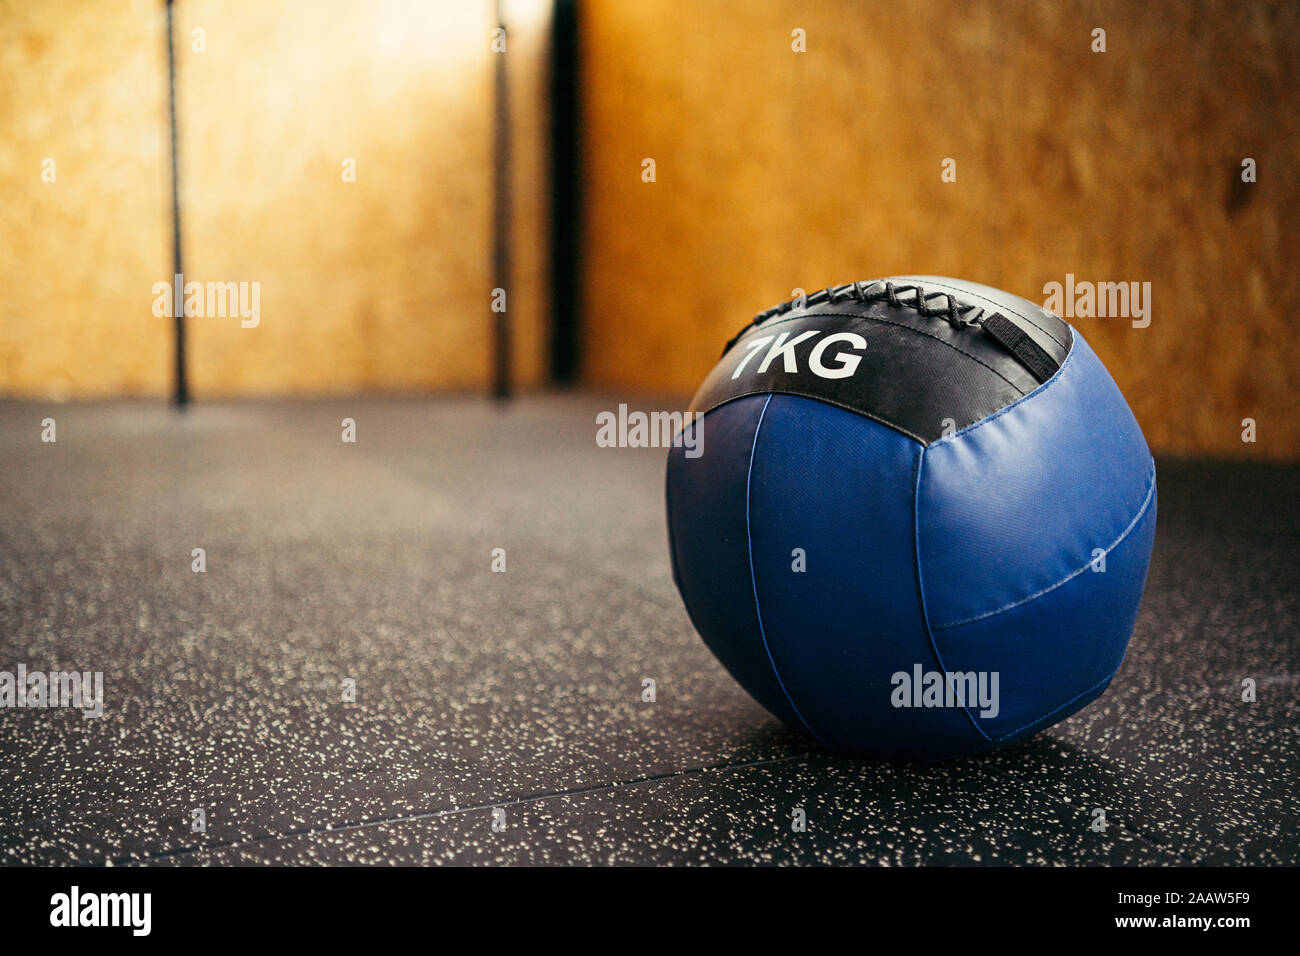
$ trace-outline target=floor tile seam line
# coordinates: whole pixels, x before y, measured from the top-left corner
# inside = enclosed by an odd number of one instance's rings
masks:
[[[386,825],[401,824],[448,817],[495,808],[526,805],[553,799],[607,792],[666,780],[696,776],[712,772],[722,772],[808,760],[812,755],[806,753],[762,760],[689,768],[601,784],[538,793],[501,800],[456,806],[404,815],[369,819],[343,824],[309,827],[258,836],[245,840],[231,840],[137,856],[112,858],[112,865],[135,865],[218,850],[224,850],[295,837],[357,830]]]

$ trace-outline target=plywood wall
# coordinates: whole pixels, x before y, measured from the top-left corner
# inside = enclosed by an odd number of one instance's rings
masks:
[[[176,7],[182,215],[186,280],[260,283],[260,321],[246,329],[235,316],[190,319],[192,386],[197,397],[483,387],[490,378],[492,5],[488,0],[451,4],[393,0],[268,0],[254,4],[178,0]],[[0,216],[13,240],[0,263],[0,280],[10,292],[0,324],[0,394],[69,396],[166,393],[170,379],[170,320],[152,315],[153,283],[171,279],[170,185],[163,0],[115,0],[103,3],[0,4],[0,27],[6,40],[0,63]],[[546,20],[534,6],[527,16],[512,17],[509,47],[515,127],[516,262],[508,299],[517,377],[527,385],[543,378],[546,316],[545,128],[544,123]],[[40,182],[40,157],[60,158],[58,184]],[[345,160],[355,164],[355,182],[343,180]]]
[[[1154,448],[1162,452],[1300,458],[1297,244],[1298,187],[1300,16],[1288,2],[1009,3],[921,0],[915,2],[644,0],[634,4],[591,2],[582,7],[588,179],[585,369],[589,382],[618,388],[694,390],[725,342],[754,312],[791,296],[792,290],[895,273],[943,273],[989,283],[1042,302],[1045,283],[1066,279],[1151,282],[1151,325],[1141,329],[1120,318],[1072,320],[1111,368]],[[1244,157],[1257,160],[1258,182],[1240,182]],[[1241,442],[1243,418],[1257,420],[1257,443]],[[941,181],[941,163],[955,159],[957,182]],[[806,31],[806,53],[791,50],[795,29]],[[643,159],[656,162],[656,182],[642,181]],[[1096,28],[1106,30],[1106,52],[1092,52]]]
[[[57,0],[39,3],[0,2],[0,290],[0,393],[62,397],[124,393],[163,394],[170,374],[167,329],[150,314],[150,287],[168,272],[169,246],[164,231],[163,198],[168,186],[163,120],[167,106],[158,7],[146,0],[98,4]]]

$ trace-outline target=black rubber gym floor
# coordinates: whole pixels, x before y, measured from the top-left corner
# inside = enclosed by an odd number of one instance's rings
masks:
[[[67,709],[0,709],[0,863],[484,863],[1243,864],[1300,862],[1300,801],[1297,796],[1300,641],[1298,468],[1159,461],[1159,524],[1146,597],[1125,663],[1106,695],[1074,717],[1018,746],[976,758],[928,766],[874,764],[832,757],[772,719],[731,680],[693,632],[669,575],[663,512],[664,452],[597,448],[595,412],[618,404],[598,396],[537,396],[502,409],[472,398],[201,405],[183,417],[159,405],[0,403],[0,669],[103,671],[105,712],[98,720]],[[356,419],[357,443],[341,442],[341,419]],[[43,418],[56,419],[57,442],[41,442]],[[193,572],[193,548],[206,549],[206,572]],[[643,678],[656,681],[656,701],[642,702]],[[506,573],[492,571],[495,548],[506,549]],[[806,811],[806,832],[791,829],[796,808]],[[343,702],[343,680],[355,680],[355,702]],[[204,810],[207,832],[193,832],[195,809]],[[1257,700],[1242,701],[1244,680],[1254,680]]]

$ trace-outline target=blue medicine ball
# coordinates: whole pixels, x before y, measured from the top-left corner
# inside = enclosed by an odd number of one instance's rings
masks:
[[[770,712],[837,752],[890,759],[933,760],[973,753],[1026,737],[1072,714],[1099,696],[1121,664],[1141,601],[1156,523],[1155,465],[1140,429],[1111,376],[1080,334],[1058,317],[1022,298],[977,283],[932,276],[901,276],[833,287],[761,313],[731,341],[692,401],[693,420],[669,453],[666,496],[673,574],[693,624],[725,668]]]

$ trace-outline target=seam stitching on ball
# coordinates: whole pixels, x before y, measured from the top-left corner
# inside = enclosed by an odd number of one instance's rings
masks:
[[[994,738],[988,738],[990,744],[955,754],[927,760],[921,763],[937,763],[942,761],[957,760],[985,752],[994,746],[1038,723],[1043,723],[1045,728],[1055,722],[1052,717],[1069,707],[1080,698],[1084,697],[1102,687],[1112,680],[1122,665],[1122,661],[1112,672],[1105,677],[1048,713],[1032,720],[1011,731]]]
[[[1033,719],[1010,731],[991,739],[996,742],[1004,740],[1041,721],[1048,720],[1054,715],[1067,708],[1080,698],[1086,696],[1113,679],[1122,664],[1122,660],[1113,671],[1104,678],[1068,700],[1047,714]]]
[[[801,398],[826,404],[864,417],[914,440],[923,446],[927,444],[922,437],[896,424],[846,404],[823,397],[801,392],[769,388],[760,388],[731,396],[700,413],[701,418],[739,399],[761,395],[771,396],[778,394]]]
[[[796,716],[808,732],[824,746],[833,749],[810,725],[798,708],[780,675],[765,634],[758,595],[752,545],[752,535],[750,525],[750,492],[753,466],[759,432],[771,399],[770,394],[764,405],[755,428],[747,472],[745,510],[747,545],[756,615],[765,652],[777,682]]]
[[[943,437],[930,444],[932,447],[947,443],[953,443],[957,439],[981,427],[992,423],[1002,416],[1010,412],[1024,402],[1041,395],[1061,379],[1067,367],[1071,362],[1078,349],[1072,347],[1064,360],[1054,375],[1029,393],[1025,394],[989,417],[973,423],[949,436]]]
[[[1047,586],[1032,594],[990,611],[950,623],[935,625],[935,630],[945,630],[980,621],[1000,614],[1030,602],[1062,586],[1089,568],[1096,559],[1095,556],[1079,568],[1052,584]],[[1103,557],[1110,554],[1126,540],[1147,512],[1153,499],[1155,490],[1155,470],[1153,461],[1145,497],[1142,505],[1134,517],[1120,534],[1103,552]]]
[[[978,293],[966,291],[943,282],[928,279],[923,283],[927,286],[938,286],[955,292],[962,296],[980,299],[999,309],[1009,312],[1019,317],[1040,331],[1055,343],[1063,349],[1068,348],[1066,344],[1061,342],[1047,329],[1037,324],[1032,318]]]
[[[924,446],[917,455],[913,470],[913,556],[915,576],[917,584],[922,620],[930,646],[940,673],[948,673],[944,663],[930,624],[925,598],[925,593],[920,554],[920,535],[919,530],[921,475],[925,454],[927,450]],[[962,708],[976,732],[988,742],[992,742],[992,738],[983,730],[969,706],[963,698]]]

